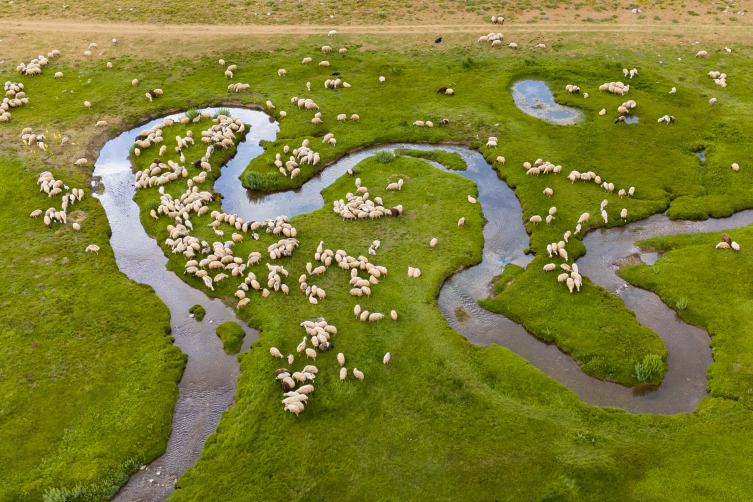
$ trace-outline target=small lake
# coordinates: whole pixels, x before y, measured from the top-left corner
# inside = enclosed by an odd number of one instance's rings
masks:
[[[704,150],[702,150],[694,152],[697,157],[703,162],[707,161],[706,160],[706,154]]]
[[[635,116],[627,116],[625,120],[625,123],[630,124],[639,122],[639,117]]]
[[[512,85],[511,92],[515,104],[522,112],[555,125],[571,125],[580,123],[585,121],[585,115],[581,110],[561,105],[555,102],[553,94],[545,82],[536,80],[521,80]]]

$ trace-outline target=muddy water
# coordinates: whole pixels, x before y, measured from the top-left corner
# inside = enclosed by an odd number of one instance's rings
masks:
[[[215,190],[223,195],[223,209],[247,220],[261,220],[284,214],[291,217],[321,208],[324,202],[320,191],[377,149],[409,148],[427,150],[436,148],[461,154],[469,168],[457,173],[476,182],[485,216],[483,262],[449,277],[441,289],[437,302],[448,322],[471,342],[485,347],[493,343],[509,348],[564,385],[589,405],[618,407],[637,413],[671,413],[692,411],[705,394],[705,371],[711,360],[708,333],[685,324],[653,294],[625,286],[614,274],[613,260],[636,252],[633,241],[655,235],[682,232],[700,232],[745,225],[753,221],[753,212],[739,214],[727,220],[699,222],[671,222],[661,215],[621,228],[596,231],[585,237],[589,254],[580,260],[581,271],[595,282],[622,296],[628,307],[636,311],[640,322],[654,329],[664,340],[669,352],[670,370],[659,389],[632,389],[586,376],[570,356],[536,338],[511,320],[480,308],[476,302],[491,295],[491,279],[502,272],[507,262],[524,266],[531,261],[523,252],[529,241],[522,222],[522,209],[513,191],[501,180],[478,152],[458,147],[393,144],[388,147],[373,147],[347,156],[318,174],[298,190],[269,194],[246,191],[237,179],[250,161],[262,152],[259,139],[273,140],[279,128],[263,113],[235,108],[231,112],[253,127],[215,184]],[[151,285],[170,309],[175,341],[189,357],[173,419],[173,429],[165,454],[131,477],[115,500],[165,500],[173,490],[173,482],[199,458],[205,438],[215,429],[222,412],[231,404],[239,372],[236,357],[226,355],[214,331],[218,323],[235,319],[233,311],[185,284],[164,266],[167,261],[157,243],[145,234],[133,196],[131,166],[127,158],[128,150],[141,127],[108,142],[96,164],[94,175],[100,177],[106,191],[100,197],[113,230],[111,242],[120,269],[134,280]],[[197,302],[205,307],[208,316],[200,323],[188,317],[188,308]],[[247,332],[243,350],[259,335],[243,325]],[[454,314],[460,306],[469,316],[460,323]],[[641,256],[647,262],[658,259],[656,253]]]
[[[556,103],[551,91],[545,82],[536,80],[521,80],[512,85],[511,92],[515,104],[522,112],[555,125],[572,125],[586,121],[583,111]]]
[[[148,236],[140,222],[138,205],[133,201],[132,170],[128,154],[135,137],[144,126],[120,135],[106,144],[95,165],[94,175],[105,187],[104,193],[97,195],[105,209],[112,231],[111,242],[119,269],[131,279],[151,286],[170,310],[172,332],[175,342],[188,357],[186,368],[179,386],[180,395],[174,411],[171,434],[164,455],[133,475],[114,498],[120,501],[140,501],[164,500],[172,493],[174,483],[199,457],[206,438],[215,430],[223,411],[227,410],[234,398],[239,369],[236,357],[225,354],[221,341],[214,331],[223,322],[236,319],[234,312],[217,299],[211,299],[202,292],[189,286],[166,268],[167,260],[157,242]],[[259,139],[274,139],[277,129],[262,113],[236,109],[236,114],[253,126],[236,160],[248,164],[242,155],[257,155],[261,150],[258,146]],[[201,304],[208,313],[200,323],[189,316],[188,309],[195,304]],[[259,334],[240,322],[246,333],[243,348],[244,352]],[[146,125],[150,127],[159,120]]]

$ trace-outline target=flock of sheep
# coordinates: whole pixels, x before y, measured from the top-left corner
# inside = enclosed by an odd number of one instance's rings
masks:
[[[64,184],[62,180],[56,180],[50,171],[44,171],[38,177],[37,182],[40,186],[40,192],[44,192],[50,198],[61,195],[61,209],[57,210],[55,207],[50,207],[44,212],[40,209],[35,210],[29,215],[34,218],[44,215],[43,219],[46,226],[51,227],[53,223],[68,224],[68,217],[67,213],[68,207],[83,199],[84,195],[83,189],[74,188],[70,188]],[[79,232],[81,228],[79,222],[73,222],[72,228]],[[62,193],[65,191],[69,191],[69,193]]]
[[[358,177],[355,181],[356,187],[356,194],[349,192],[346,195],[347,203],[342,199],[333,201],[334,212],[340,216],[343,220],[374,219],[384,216],[390,216],[397,217],[401,215],[403,211],[402,204],[391,208],[385,208],[381,197],[375,197],[373,201],[370,198],[367,187],[361,185],[361,181]],[[387,190],[400,190],[403,184],[401,179],[396,183],[388,185]]]
[[[30,104],[29,103],[29,99],[24,91],[24,84],[9,81],[4,84],[5,96],[2,103],[0,103],[0,122],[8,122],[11,118],[10,108],[15,108]]]

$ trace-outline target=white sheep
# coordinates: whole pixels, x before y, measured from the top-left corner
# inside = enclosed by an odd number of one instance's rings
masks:
[[[92,244],[91,243],[85,250],[85,252],[93,252],[98,255],[100,248],[99,246]]]
[[[337,31],[333,29],[334,30],[329,31],[328,36],[329,38],[329,36],[333,36],[337,35]]]
[[[378,82],[385,82],[385,80],[386,80],[384,76],[380,76],[378,80],[380,81]]]
[[[430,242],[430,247],[433,248],[435,247],[438,242],[437,238],[432,238]]]
[[[544,271],[547,272],[555,270],[555,264],[551,263],[547,263],[543,268]]]
[[[54,79],[58,79],[58,78],[62,79],[63,77],[63,72],[56,72],[54,76]]]
[[[731,167],[735,172],[739,171],[740,168],[738,164],[737,163],[733,163]]]
[[[458,222],[458,227],[460,226],[464,226],[465,222],[465,218],[463,217],[461,217]]]
[[[539,222],[540,224],[542,220],[541,216],[538,215],[534,215],[530,217],[529,222],[535,224],[533,225],[537,225]]]
[[[278,73],[278,76],[285,76],[287,73],[288,72],[284,69],[279,69],[277,73]]]
[[[364,373],[360,371],[356,368],[353,369],[353,374],[359,381],[363,381],[364,377]]]

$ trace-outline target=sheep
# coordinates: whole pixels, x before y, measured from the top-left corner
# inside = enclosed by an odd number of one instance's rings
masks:
[[[517,49],[518,48],[517,44],[513,42],[509,44],[509,48],[513,49]]]
[[[287,73],[288,72],[284,69],[279,69],[277,73],[278,73],[278,76],[285,76]]]
[[[545,188],[543,192],[543,194],[549,197],[551,197],[553,194],[553,189],[549,188]]]
[[[669,90],[669,94],[675,94],[676,92],[676,87],[672,87],[670,91]]]
[[[535,45],[535,48],[540,49],[546,49],[546,45],[542,43]]]
[[[430,242],[430,247],[433,249],[436,245],[438,242],[437,238],[432,238]]]
[[[74,222],[72,225],[72,228],[76,231],[80,231],[81,229],[81,227],[79,223],[78,222]]]
[[[138,79],[133,79],[132,82],[132,86],[134,86],[138,85],[139,82]]]
[[[80,167],[86,165],[88,162],[89,161],[85,158],[80,158],[74,162],[75,165]]]
[[[583,213],[580,217],[578,221],[578,224],[580,224],[588,222],[590,217],[589,213]]]
[[[91,107],[91,103],[88,101],[84,101],[84,106],[88,109],[92,108]]]
[[[602,210],[601,213],[601,215],[603,219],[605,224],[608,223],[608,216],[606,211],[604,210]]]
[[[58,78],[62,79],[63,77],[63,72],[56,72],[54,76],[54,79],[58,79]]]
[[[731,167],[733,171],[738,172],[739,170],[739,165],[737,163],[733,163]]]
[[[328,36],[328,37],[337,35],[337,31],[333,29],[334,30],[329,31]]]
[[[552,263],[548,263],[550,264],[546,264],[543,268],[544,271],[547,272],[555,270],[555,265]]]
[[[707,58],[709,57],[707,51],[703,50],[701,50],[694,56],[697,58],[704,57],[702,58]]]
[[[390,314],[392,320],[396,322],[398,317],[398,315],[396,311],[394,310],[392,310]]]
[[[620,215],[622,219],[626,222],[627,214],[627,209],[625,208],[624,207],[621,211]]]
[[[356,368],[353,369],[353,374],[359,381],[363,381],[364,377],[364,373],[360,371]]]
[[[458,222],[458,227],[463,226],[464,226],[465,222],[465,218],[463,217],[461,217]]]
[[[709,104],[712,105],[716,104],[717,100],[716,98],[712,98],[709,100]]]
[[[633,196],[635,192],[635,187],[630,187],[628,191],[628,196]]]
[[[454,95],[454,90],[450,88],[447,88],[445,91],[445,95],[451,96]]]
[[[740,251],[740,247],[738,243],[734,241],[732,241],[730,245],[730,246],[734,251],[738,252]]]
[[[345,55],[348,51],[346,48],[342,48],[338,50],[339,54]]]
[[[730,244],[729,244],[725,242],[719,242],[715,247],[715,249],[728,249],[731,247]]]
[[[339,122],[343,122],[347,119],[347,115],[345,114],[339,114],[337,117],[337,121]]]
[[[603,109],[599,111],[599,115],[603,115],[602,116],[606,114],[606,109]]]
[[[317,352],[313,349],[309,348],[306,348],[305,351],[307,358],[312,358],[315,360],[317,356]]]
[[[95,125],[95,127],[103,127],[107,126],[107,122],[102,120],[100,121],[98,121]]]
[[[312,62],[312,58],[310,57],[306,57],[302,60],[302,64],[308,64]]]
[[[477,200],[473,197],[469,195],[467,197],[468,202],[470,202],[472,204],[476,204],[477,202]]]
[[[378,79],[380,83],[385,82],[385,80],[386,80],[384,76],[380,76],[379,79]]]
[[[530,217],[529,222],[535,224],[533,225],[537,225],[539,222],[540,224],[542,220],[541,216],[538,215],[534,215]]]
[[[91,243],[85,250],[85,252],[93,252],[98,255],[100,248],[99,246],[92,244]]]
[[[328,61],[321,61],[319,64],[319,66],[323,66],[327,67],[331,65],[330,64]]]
[[[91,51],[87,51],[89,50],[85,51],[84,52],[84,56],[87,57],[91,57],[92,54]]]

